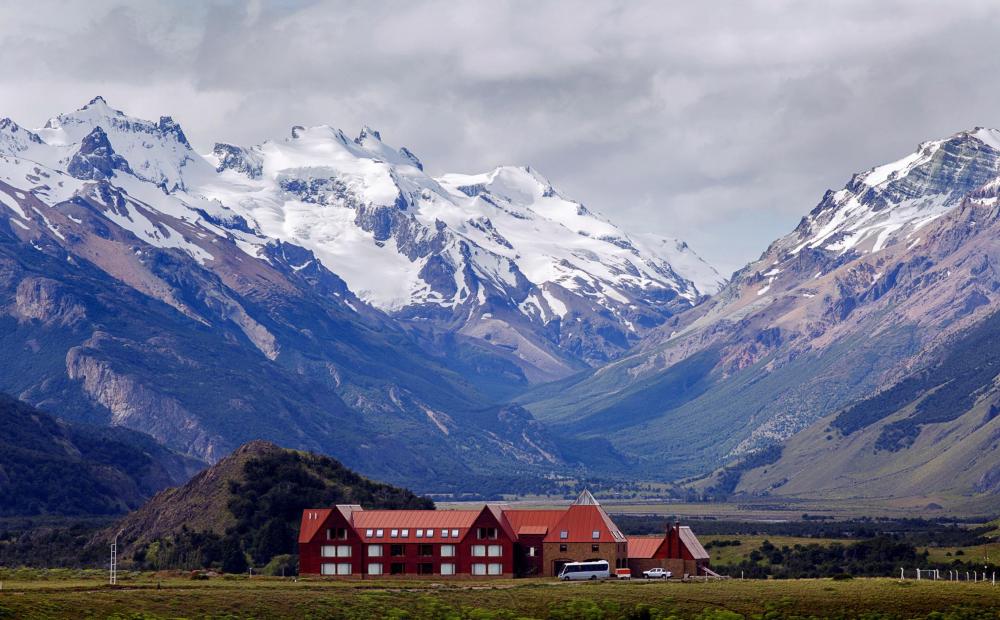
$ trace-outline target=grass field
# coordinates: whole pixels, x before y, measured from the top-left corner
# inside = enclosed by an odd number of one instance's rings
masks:
[[[564,583],[536,580],[507,580],[448,582],[413,581],[342,582],[245,578],[198,580],[150,575],[125,575],[117,589],[102,585],[97,574],[82,573],[49,579],[6,580],[0,593],[0,619],[64,618],[457,618],[698,618],[702,620],[757,617],[774,620],[782,618],[952,618],[1000,618],[1000,590],[987,584],[899,581],[888,579],[765,581],[731,581],[696,583]]]

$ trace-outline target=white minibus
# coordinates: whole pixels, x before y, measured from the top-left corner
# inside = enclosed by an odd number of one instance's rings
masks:
[[[605,560],[593,560],[584,562],[573,562],[565,564],[559,574],[559,578],[563,580],[587,580],[610,579],[609,563]]]

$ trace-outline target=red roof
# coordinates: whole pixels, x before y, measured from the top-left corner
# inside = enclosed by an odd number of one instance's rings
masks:
[[[357,532],[365,542],[442,542],[457,541],[464,537],[482,511],[475,510],[373,510],[354,512],[353,517],[353,524]],[[449,532],[449,536],[445,537],[440,534],[446,528]],[[452,530],[458,530],[458,537],[451,536]],[[384,530],[381,537],[376,536],[378,529]],[[397,537],[391,537],[392,530],[397,530]],[[421,530],[422,537],[417,538],[417,530]],[[434,536],[428,536],[428,530],[433,532]],[[372,536],[367,535],[368,530],[372,530]],[[401,536],[406,529],[407,537]]]
[[[544,529],[544,533],[553,529],[565,513],[565,509],[549,510],[525,510],[507,509],[504,514],[514,531],[520,533],[522,529],[527,527],[540,529]]]
[[[653,536],[644,536],[642,537],[628,537],[628,557],[636,559],[649,559],[653,558],[656,552],[666,539],[662,536],[657,537]]]
[[[299,543],[306,543],[310,542],[323,525],[333,509],[308,509],[303,511],[303,514],[300,528]]]
[[[573,504],[564,511],[561,518],[549,532],[543,542],[583,542],[606,543],[627,542],[625,538],[599,505]]]

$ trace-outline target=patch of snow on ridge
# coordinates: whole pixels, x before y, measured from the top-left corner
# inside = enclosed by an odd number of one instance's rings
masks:
[[[17,200],[4,191],[0,190],[0,202],[16,213],[22,219],[27,221],[28,217]]]

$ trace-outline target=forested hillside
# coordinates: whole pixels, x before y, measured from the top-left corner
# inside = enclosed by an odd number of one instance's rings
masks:
[[[5,394],[0,394],[0,517],[48,515],[76,516],[120,514],[136,508],[161,489],[184,482],[205,465],[199,461],[171,452],[144,434],[120,428],[103,428],[68,424]]]

